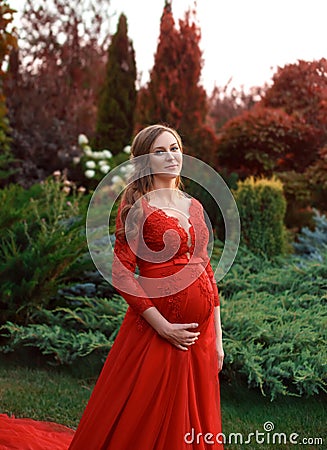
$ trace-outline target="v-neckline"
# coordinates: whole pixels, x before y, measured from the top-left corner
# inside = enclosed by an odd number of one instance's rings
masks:
[[[192,222],[191,224],[192,213],[193,201],[193,197],[190,197],[190,203],[188,212],[188,216],[187,220],[190,225],[187,231],[186,230],[181,224],[178,218],[174,216],[172,216],[168,214],[161,208],[156,206],[150,205],[148,201],[144,198],[142,199],[146,202],[147,206],[156,211],[160,213],[161,212],[166,218],[174,220],[179,228],[184,231],[184,232],[187,237],[187,246],[189,250],[192,246],[192,238],[191,229],[193,226]]]

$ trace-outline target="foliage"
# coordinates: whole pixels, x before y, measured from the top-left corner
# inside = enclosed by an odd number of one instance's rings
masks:
[[[327,147],[323,147],[319,152],[319,158],[314,163],[307,167],[303,173],[292,171],[279,172],[275,174],[283,183],[285,196],[287,200],[287,209],[285,219],[286,227],[294,229],[297,233],[301,227],[307,226],[311,228],[314,226],[313,216],[314,214],[313,210],[317,209],[323,212],[327,212]]]
[[[300,173],[293,170],[292,171],[278,172],[274,175],[283,183],[283,189],[287,204],[284,222],[287,228],[293,230],[295,233],[299,231],[302,226],[309,225],[313,225],[312,218],[313,214],[311,205],[313,204],[312,189],[308,178],[306,172]]]
[[[96,350],[104,358],[111,347],[117,334],[127,308],[126,302],[120,296],[114,295],[111,300],[95,298],[91,299],[80,297],[74,297],[74,303],[71,307],[57,308],[51,311],[42,309],[35,313],[33,318],[36,323],[25,326],[19,326],[9,321],[1,327],[3,337],[10,338],[8,344],[0,347],[1,351],[5,353],[13,350],[22,345],[40,349],[43,355],[50,355],[50,363],[61,364],[70,364],[78,358],[84,357]]]
[[[17,39],[15,35],[15,30],[9,30],[13,19],[14,10],[10,8],[7,2],[2,2],[0,5],[0,180],[1,184],[15,172],[10,166],[14,161],[10,148],[11,141],[9,121],[7,115],[6,99],[4,93],[3,85],[7,75],[7,71],[4,66],[11,51],[17,47]]]
[[[296,64],[288,64],[283,67],[278,69],[276,73],[273,77],[273,84],[266,92],[262,102],[265,107],[283,108],[287,114],[300,116],[305,122],[313,126],[320,138],[320,142],[321,146],[327,143],[327,60],[323,58],[319,60],[311,61],[298,60]]]
[[[321,262],[323,261],[322,252],[327,251],[327,219],[325,215],[321,215],[318,210],[314,210],[314,215],[313,219],[315,223],[315,226],[313,230],[311,230],[307,227],[302,228],[300,233],[297,236],[297,241],[293,243],[296,253],[300,254],[303,257],[310,259],[315,259]]]
[[[286,208],[286,202],[281,181],[272,176],[271,180],[263,178],[255,180],[253,176],[239,183],[237,189],[234,193],[240,216],[241,222],[241,241],[246,244],[248,248],[255,253],[265,255],[269,258],[286,252],[286,232],[284,224],[284,219]]]
[[[208,175],[205,170],[201,179],[201,185],[193,180],[187,178],[183,179],[184,188],[187,193],[201,202],[205,211],[205,216],[210,222],[206,223],[211,231],[212,228],[213,238],[223,243],[225,240],[225,222],[220,208],[218,207],[217,202],[212,194],[215,190],[216,178],[214,181],[209,173]],[[235,177],[233,173],[229,178],[225,179],[227,189],[236,189],[237,185]],[[226,202],[224,207],[228,209]]]
[[[63,170],[79,153],[76,145],[77,137],[82,131],[90,136],[94,130],[98,97],[98,90],[103,81],[105,64],[105,50],[107,43],[108,31],[104,28],[108,26],[106,19],[108,0],[85,0],[81,1],[55,0],[41,0],[36,4],[31,0],[26,0],[19,30],[19,52],[12,53],[10,63],[10,78],[5,86],[8,103],[9,115],[13,130],[13,141],[12,148],[15,157],[20,160],[19,171],[13,180],[27,187],[51,174],[55,169]]]
[[[224,124],[230,120],[238,116],[245,111],[251,110],[254,105],[261,99],[264,94],[266,87],[254,87],[249,90],[249,92],[245,92],[243,88],[239,90],[234,87],[230,89],[229,85],[232,80],[231,78],[228,83],[223,87],[215,86],[209,100],[209,113],[210,121],[213,125],[213,129],[218,133]]]
[[[248,248],[241,246],[231,269],[219,283],[225,356],[222,381],[246,379],[249,386],[260,388],[261,393],[273,400],[281,396],[309,396],[326,391],[327,384],[325,367],[326,361],[326,335],[325,322],[327,263],[327,252],[322,253],[323,257],[321,262],[304,260],[296,256],[268,258],[254,254]],[[41,309],[35,313],[34,320],[39,323],[23,327],[8,322],[2,329],[2,334],[8,336],[8,340],[1,350],[7,352],[22,346],[31,346],[39,349],[52,363],[59,364],[78,362],[81,356],[99,352],[98,356],[103,358],[110,347],[124,316],[127,306],[122,297],[114,295],[111,300],[98,298],[91,299],[76,297],[69,299],[66,307],[50,311]]]
[[[208,127],[206,121],[208,110],[206,92],[200,84],[200,78],[203,61],[199,45],[201,34],[195,22],[195,12],[187,12],[184,19],[179,21],[179,28],[176,28],[171,8],[171,2],[167,1],[161,18],[159,42],[155,56],[154,66],[150,74],[150,80],[147,86],[140,89],[137,102],[137,128],[154,123],[167,123],[180,131],[188,154],[199,157],[209,163],[215,163],[216,138],[212,129]]]
[[[0,304],[0,322],[7,320],[14,320],[18,323],[26,323],[34,310],[41,305],[46,307],[61,284],[70,280],[83,268],[84,263],[82,256],[86,251],[86,243],[84,225],[85,206],[82,198],[83,192],[78,192],[71,182],[58,174],[55,178],[50,178],[41,184],[34,186],[27,191],[17,185],[10,185],[0,192],[2,212],[0,223],[1,236],[0,241],[0,281],[2,288]]]
[[[88,178],[92,178],[96,177],[97,181],[100,181],[104,174],[108,173],[110,169],[110,165],[112,157],[112,153],[106,149],[99,152],[93,151],[89,144],[88,138],[83,134],[79,136],[79,144],[82,149],[83,153],[83,157],[78,157],[74,163],[78,164],[80,162],[84,171],[84,176]]]
[[[305,174],[308,181],[311,193],[311,204],[317,208],[321,209],[323,211],[327,212],[327,145],[320,149],[318,153],[318,157],[316,161],[306,169]]]
[[[92,148],[86,135],[80,134],[78,139],[78,143],[82,151],[81,155],[73,158],[73,165],[70,171],[73,175],[73,179],[77,181],[88,188],[89,191],[96,189],[99,183],[108,172],[123,163],[129,160],[130,154],[131,146],[125,146],[118,154],[113,155],[111,151],[107,149],[96,151]],[[111,179],[111,186],[115,192],[123,181],[121,177],[114,175]],[[115,180],[119,180],[118,184]],[[122,168],[123,171],[126,170]]]
[[[286,197],[289,203],[285,222],[293,228],[310,223],[312,206],[326,212],[326,185],[327,181],[326,170],[327,112],[327,95],[326,58],[318,61],[302,61],[279,68],[273,78],[273,85],[260,92],[262,99],[247,111],[240,110],[241,99],[237,99],[236,105],[228,98],[224,98],[224,92],[218,91],[216,103],[218,111],[224,111],[224,104],[228,105],[227,114],[233,115],[240,111],[238,115],[225,123],[219,131],[218,156],[218,164],[231,172],[237,172],[241,179],[251,175],[261,175],[270,176],[274,173],[285,182]],[[307,198],[292,203],[291,197],[301,197],[303,188],[307,189]],[[296,186],[300,186],[300,194],[295,193]]]
[[[271,176],[274,171],[294,170],[301,172],[313,161],[313,150],[316,145],[314,131],[311,126],[304,123],[298,118],[291,116],[280,110],[256,106],[250,111],[245,111],[239,116],[227,122],[221,129],[218,146],[218,160],[221,165],[239,174],[242,178],[252,175],[262,175]]]
[[[314,207],[327,212],[327,186],[326,157],[327,135],[327,60],[323,58],[315,61],[306,61],[300,60],[293,64],[288,64],[278,69],[273,78],[273,85],[267,89],[260,104],[265,107],[280,109],[293,118],[303,126],[302,133],[300,129],[298,135],[300,141],[290,156],[293,161],[291,165],[287,163],[276,169],[279,170],[283,169],[304,172],[310,194],[310,198],[306,204],[305,208]],[[296,205],[291,205],[295,215],[301,216],[301,204],[296,212]],[[305,138],[305,129],[309,130],[312,135],[311,141]]]
[[[249,385],[260,387],[261,392],[265,395],[269,394],[272,400],[281,395],[312,395],[321,391],[326,391],[327,386],[326,371],[326,300],[327,254],[325,250],[322,262],[306,261],[304,265],[299,257],[291,256],[284,258],[279,257],[271,260],[256,256],[244,247],[241,247],[232,268],[219,285],[222,301],[221,305],[226,368],[225,374],[239,373],[246,377]]]
[[[106,69],[106,77],[100,95],[94,144],[97,149],[110,148],[114,154],[119,153],[123,147],[131,142],[134,126],[134,117],[136,105],[136,89],[135,85],[136,77],[136,70],[135,55],[132,42],[128,37],[127,20],[125,14],[120,14],[117,30],[113,36],[108,51],[108,59]]]

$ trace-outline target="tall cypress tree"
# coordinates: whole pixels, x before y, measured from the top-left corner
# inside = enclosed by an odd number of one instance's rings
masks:
[[[106,72],[106,79],[102,90],[100,96],[96,128],[95,142],[95,146],[100,149],[109,148],[113,154],[119,153],[125,145],[129,144],[131,140],[134,128],[134,118],[136,103],[136,71],[135,54],[132,42],[128,37],[127,17],[121,13],[119,20],[117,30],[113,36],[108,51],[108,59]]]
[[[138,96],[137,113],[138,128],[154,122],[164,122],[178,129],[182,135],[189,154],[201,157],[208,162],[215,162],[216,139],[213,132],[206,126],[207,106],[207,98],[205,90],[200,84],[200,78],[202,66],[202,53],[199,47],[201,33],[194,20],[192,22],[190,11],[185,14],[185,18],[179,21],[179,29],[176,28],[172,12],[171,1],[166,0],[160,24],[160,35],[153,68],[150,75],[150,80],[147,86],[141,89]]]
[[[160,35],[153,68],[150,74],[150,80],[147,86],[141,89],[138,97],[137,120],[140,125],[144,125],[157,122],[165,122],[176,126],[179,124],[182,114],[180,107],[179,88],[180,83],[178,66],[180,61],[180,37],[175,25],[170,2],[166,1],[160,24]]]

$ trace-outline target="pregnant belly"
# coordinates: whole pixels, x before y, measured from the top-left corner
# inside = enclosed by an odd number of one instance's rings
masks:
[[[151,277],[155,278],[142,283],[144,289],[151,299],[153,303],[163,316],[171,323],[192,323],[196,322],[200,326],[207,322],[214,310],[214,303],[211,283],[206,272],[203,268],[196,265],[190,265],[182,272],[183,276],[177,271],[181,268],[175,266],[151,271]],[[149,274],[144,275],[149,277]],[[179,286],[183,288],[178,289]]]

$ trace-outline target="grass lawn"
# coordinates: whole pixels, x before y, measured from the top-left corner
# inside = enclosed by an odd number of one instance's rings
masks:
[[[272,402],[255,390],[250,390],[239,381],[228,384],[224,379],[221,384],[221,396],[223,427],[223,432],[228,437],[230,433],[241,433],[245,442],[249,433],[263,433],[263,444],[255,443],[255,437],[248,443],[234,445],[226,443],[225,450],[242,449],[253,450],[258,449],[288,450],[293,449],[311,450],[316,449],[322,450],[327,448],[326,426],[327,418],[327,394],[322,394],[316,397],[304,398],[286,397],[277,399]],[[0,413],[13,414],[17,417],[29,417],[34,419],[55,421],[71,427],[76,427],[95,383],[95,378],[86,375],[84,369],[80,373],[54,368],[30,368],[16,365],[12,362],[2,362],[0,364]],[[304,437],[311,438],[323,438],[323,444],[300,444],[268,443],[268,434],[272,443],[273,433],[285,433],[287,437],[292,433],[298,433],[297,441],[300,442]],[[264,431],[263,424],[268,421],[274,423],[274,430],[269,433]]]

